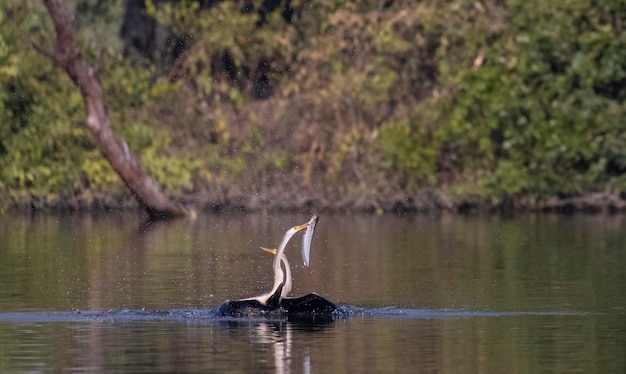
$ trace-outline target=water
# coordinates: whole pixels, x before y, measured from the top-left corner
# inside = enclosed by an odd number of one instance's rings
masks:
[[[341,305],[350,317],[324,323],[275,319],[219,319],[213,313],[222,300],[249,297],[272,288],[271,257],[257,246],[276,246],[287,228],[308,221],[307,215],[202,215],[194,221],[181,220],[143,226],[142,216],[133,214],[0,216],[0,372],[266,372],[287,373],[374,372],[626,372],[626,216],[525,216],[510,218],[495,217],[322,215],[313,240],[310,268],[301,267],[298,236],[286,250],[293,266],[295,296],[314,291]]]

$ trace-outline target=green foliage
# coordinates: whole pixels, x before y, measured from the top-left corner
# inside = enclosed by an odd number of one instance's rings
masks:
[[[165,189],[174,193],[180,193],[193,187],[192,179],[193,173],[199,171],[202,165],[199,160],[194,160],[191,155],[176,156],[165,154],[171,149],[170,142],[170,136],[165,132],[159,132],[158,135],[150,137],[151,141],[149,146],[145,147],[141,155],[141,159],[144,165],[152,174],[155,178]]]
[[[10,2],[0,10],[3,15],[0,25],[3,46],[0,58],[2,62],[0,72],[0,123],[0,186],[18,191],[30,190],[35,193],[57,192],[63,189],[73,188],[79,177],[77,171],[81,161],[80,147],[89,146],[89,142],[84,131],[71,123],[78,121],[78,114],[82,113],[82,102],[78,93],[67,89],[67,80],[51,65],[50,61],[38,54],[30,47],[31,42],[26,35],[33,33],[42,39],[31,38],[39,42],[46,40],[45,35],[38,33],[46,28],[46,14],[31,1]],[[18,25],[6,22],[7,16]],[[57,102],[62,102],[64,107],[57,106]]]
[[[88,190],[113,193],[126,193],[119,178],[91,143],[89,134],[84,127],[84,113],[82,99],[78,90],[60,68],[32,48],[32,42],[47,48],[54,45],[54,33],[48,20],[48,16],[41,2],[11,0],[0,5],[0,192],[4,194],[3,203],[19,200],[26,195],[64,194],[68,195],[79,194]],[[111,39],[97,39],[103,36],[79,30],[80,40],[90,46],[81,48],[88,59],[102,59],[92,64],[102,64],[103,82],[110,108],[113,112],[116,131],[127,138],[133,150],[145,158],[147,167],[158,174],[157,179],[174,193],[191,186],[191,174],[197,167],[197,163],[190,161],[188,156],[164,156],[170,152],[167,137],[168,132],[126,121],[143,115],[141,111],[130,113],[129,108],[136,110],[153,105],[178,90],[177,84],[153,76],[150,69],[145,69],[122,59],[117,29],[113,31]],[[101,22],[113,20],[109,13],[102,14],[103,18],[81,17],[79,12],[78,21],[93,30],[108,31],[112,25]],[[106,3],[83,0],[77,4],[86,7],[103,6],[114,15],[121,15],[122,1]]]
[[[449,99],[454,101],[447,122],[441,130],[445,141],[457,144],[459,155],[482,157],[493,174],[487,176],[487,196],[494,197],[529,194],[537,197],[575,193],[598,188],[611,177],[611,173],[623,174],[624,169],[619,165],[624,151],[606,153],[608,139],[619,139],[625,128],[623,119],[626,75],[626,35],[619,25],[618,15],[624,13],[624,6],[617,4],[598,9],[589,1],[581,0],[556,4],[510,1],[502,10],[513,16],[513,21],[492,36],[487,28],[481,38],[464,40],[464,46],[484,54],[484,63],[477,66],[468,58],[460,69],[451,70],[444,79],[456,88]],[[465,168],[476,165],[472,159],[466,157]],[[490,38],[488,46],[483,41]]]
[[[176,4],[164,3],[155,6],[154,1],[147,1],[147,13],[155,16],[159,20],[169,25],[180,35],[185,35],[192,44],[185,57],[184,62],[180,69],[184,70],[184,74],[194,77],[196,88],[205,100],[229,101],[239,107],[245,105],[250,94],[252,81],[264,73],[273,84],[280,78],[279,73],[287,67],[278,63],[289,48],[286,43],[290,30],[289,25],[282,21],[277,11],[266,16],[262,26],[258,15],[254,12],[242,12],[239,3],[228,1],[219,2],[208,9],[200,9],[197,1],[184,0]]]
[[[385,155],[382,161],[382,167],[402,172],[407,172],[411,175],[404,188],[414,189],[435,183],[436,159],[438,147],[433,145],[438,141],[434,138],[433,130],[430,125],[430,119],[424,116],[422,111],[416,110],[413,115],[397,121],[386,122],[381,127],[377,144]]]
[[[180,1],[176,6],[148,1],[148,11],[187,40],[189,47],[165,78],[157,66],[124,58],[118,33],[123,1],[80,0],[75,2],[82,54],[94,65],[99,65],[115,130],[170,193],[185,193],[205,189],[245,194],[288,179],[300,186],[319,188],[358,200],[400,190],[408,196],[423,188],[434,188],[456,201],[479,200],[497,204],[514,198],[529,197],[531,201],[598,190],[626,192],[626,30],[626,5],[621,1],[572,0],[558,3],[513,0],[386,2],[368,0],[295,2],[292,22],[285,21],[277,10],[261,17],[257,11],[242,11],[240,2],[224,1],[202,10],[196,1]],[[11,193],[80,193],[87,190],[121,192],[125,188],[92,146],[82,124],[84,114],[80,95],[63,73],[30,47],[32,41],[43,46],[53,46],[53,33],[40,2],[10,0],[0,5],[0,190]],[[268,100],[258,101],[253,88],[262,76],[273,92]]]

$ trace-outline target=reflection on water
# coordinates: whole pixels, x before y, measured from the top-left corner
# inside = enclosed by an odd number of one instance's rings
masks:
[[[620,336],[608,330],[616,321],[593,327],[595,318],[581,315],[518,315],[512,316],[481,316],[462,318],[391,319],[352,318],[325,325],[309,325],[282,321],[236,320],[185,323],[181,322],[143,322],[20,323],[3,325],[3,342],[8,343],[1,352],[3,373],[15,367],[25,371],[47,370],[51,371],[166,372],[232,371],[289,373],[294,372],[411,372],[419,371],[468,372],[552,371],[621,372],[625,362],[620,354],[624,341],[603,341],[603,336]]]
[[[307,221],[310,215],[207,215],[193,221],[180,220],[143,226],[139,215],[37,215],[30,217],[0,216],[0,372],[104,371],[109,372],[359,372],[534,372],[539,371],[626,372],[626,294],[626,222],[624,216],[523,216],[518,218],[435,216],[380,217],[376,216],[323,215],[314,235],[310,268],[301,267],[297,239],[286,251],[294,266],[294,295],[299,295],[314,291],[350,309],[353,317],[321,325],[281,321],[247,320],[216,320],[209,312],[223,300],[253,296],[272,287],[271,258],[257,248],[277,245],[287,227]]]

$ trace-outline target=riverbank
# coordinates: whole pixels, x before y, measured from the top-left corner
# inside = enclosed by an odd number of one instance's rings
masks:
[[[626,198],[617,194],[598,192],[592,192],[565,198],[552,197],[541,201],[533,201],[528,198],[509,199],[497,204],[479,200],[451,200],[432,189],[425,189],[416,194],[410,195],[400,193],[390,196],[375,196],[355,198],[343,198],[337,194],[324,194],[311,191],[269,191],[238,195],[220,196],[205,191],[175,197],[196,211],[230,212],[235,211],[247,212],[266,211],[314,211],[389,214],[424,213],[440,212],[464,214],[496,213],[539,212],[567,214],[579,213],[596,214],[607,214],[626,213]],[[140,208],[137,202],[131,195],[96,194],[68,195],[53,195],[43,196],[31,194],[25,194],[5,207],[2,211],[17,211],[50,212],[133,210]]]

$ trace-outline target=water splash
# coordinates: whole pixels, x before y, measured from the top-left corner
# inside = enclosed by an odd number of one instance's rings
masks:
[[[587,312],[555,311],[481,311],[462,309],[411,309],[390,307],[380,308],[366,308],[351,306],[341,306],[338,313],[329,318],[317,319],[313,317],[303,317],[295,318],[280,314],[272,314],[267,317],[247,318],[219,317],[216,309],[177,309],[161,310],[125,309],[117,311],[49,311],[0,313],[0,323],[37,323],[70,322],[96,322],[103,323],[136,322],[180,322],[199,323],[208,322],[269,320],[288,321],[294,320],[299,321],[308,320],[321,323],[352,318],[399,319],[445,319],[478,318],[514,317],[525,316],[566,316],[587,315]]]

